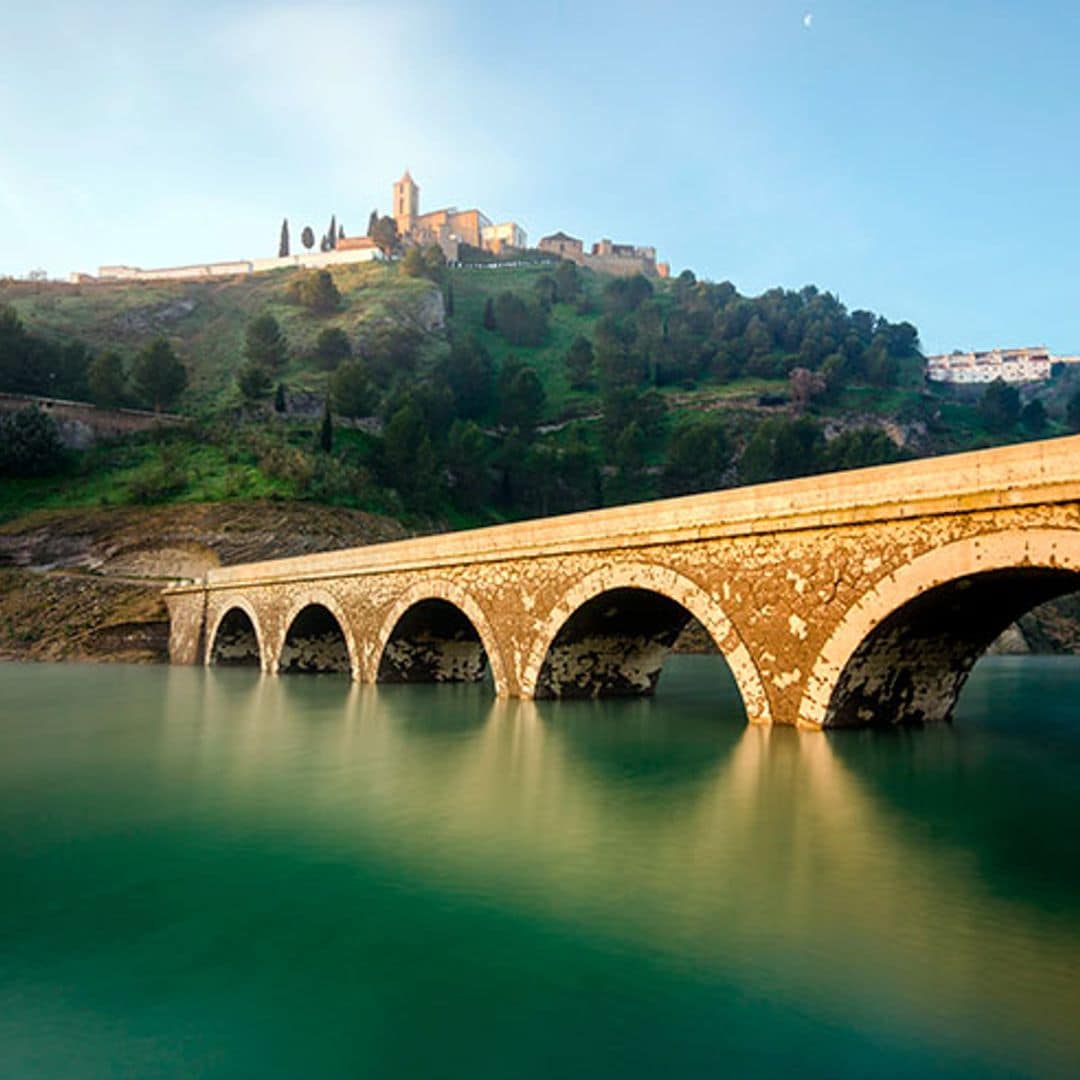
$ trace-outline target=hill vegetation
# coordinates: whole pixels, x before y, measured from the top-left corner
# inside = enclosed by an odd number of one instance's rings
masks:
[[[257,497],[320,502],[378,511],[430,528],[545,514],[876,463],[1080,429],[1080,394],[1067,380],[1023,391],[997,385],[972,395],[924,385],[917,329],[867,311],[848,311],[835,296],[811,286],[745,298],[729,283],[699,282],[689,271],[670,281],[598,276],[567,262],[492,269],[446,267],[436,249],[411,252],[397,264],[342,267],[330,272],[285,271],[228,280],[87,285],[0,282],[0,390],[181,410],[190,425],[73,453],[60,453],[39,420],[8,418],[0,431],[0,517],[43,507],[210,501]]]

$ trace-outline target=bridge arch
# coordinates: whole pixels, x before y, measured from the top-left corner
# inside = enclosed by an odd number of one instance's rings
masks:
[[[273,657],[273,671],[347,671],[354,680],[360,678],[360,655],[356,645],[351,622],[338,599],[329,591],[320,588],[306,591],[293,601],[283,621]]]
[[[485,612],[466,590],[446,579],[433,579],[415,584],[398,598],[383,620],[372,655],[368,678],[375,681],[408,681],[400,667],[396,678],[387,665],[392,662],[388,653],[396,632],[408,628],[404,621],[411,615],[416,615],[416,625],[410,629],[423,634],[429,661],[434,661],[437,654],[453,653],[453,663],[442,678],[432,672],[432,663],[427,663],[427,674],[422,681],[465,681],[482,676],[485,661],[491,672],[496,696],[505,698],[509,692],[509,684],[500,643]],[[480,647],[476,651],[467,647],[474,642]]]
[[[683,609],[702,624],[728,665],[740,693],[748,719],[753,723],[768,724],[772,722],[771,707],[759,672],[746,646],[714,595],[695,582],[670,568],[647,562],[615,563],[592,572],[571,587],[551,610],[538,631],[522,673],[521,690],[524,697],[544,696],[545,665],[560,634],[575,616],[591,603],[609,594],[623,593],[632,606],[637,600],[628,593],[651,594]],[[640,656],[647,666],[655,662],[654,684],[668,649],[661,644],[651,657]],[[639,668],[636,678],[640,684],[651,676]]]
[[[241,665],[253,662],[265,673],[268,669],[268,658],[264,643],[265,637],[257,612],[253,605],[243,596],[232,596],[222,603],[206,640],[204,663],[208,667],[217,664],[236,664]],[[251,656],[252,643],[248,639],[249,632],[253,639],[254,657]]]
[[[1080,529],[1012,529],[958,540],[927,553],[883,578],[854,603],[821,649],[798,710],[800,726],[821,727],[916,723],[948,719],[974,664],[990,644],[1011,623],[1040,603],[1080,589]]]

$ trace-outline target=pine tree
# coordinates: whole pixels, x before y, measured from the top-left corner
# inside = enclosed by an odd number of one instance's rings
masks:
[[[287,257],[290,253],[290,242],[288,222],[286,217],[282,223],[279,244],[279,257]]]

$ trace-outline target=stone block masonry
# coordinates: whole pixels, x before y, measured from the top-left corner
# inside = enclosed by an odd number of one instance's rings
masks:
[[[947,719],[972,665],[991,640],[1024,611],[1054,596],[1080,590],[1080,437],[1074,437],[276,561],[209,570],[203,581],[165,593],[171,617],[170,655],[176,663],[215,662],[223,632],[231,658],[239,649],[273,675],[298,648],[363,681],[460,680],[489,672],[497,695],[526,697],[649,694],[657,687],[665,657],[691,615],[704,626],[732,671],[750,722],[827,726],[919,723]],[[318,648],[298,643],[319,625]],[[248,624],[242,647],[235,640],[241,614]]]

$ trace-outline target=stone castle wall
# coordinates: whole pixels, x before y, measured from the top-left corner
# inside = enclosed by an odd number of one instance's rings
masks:
[[[83,449],[101,440],[120,437],[162,426],[174,426],[184,423],[183,417],[172,414],[163,414],[140,410],[101,408],[88,403],[9,393],[0,393],[0,412],[14,412],[35,405],[52,418],[57,425],[61,441],[71,449]]]

